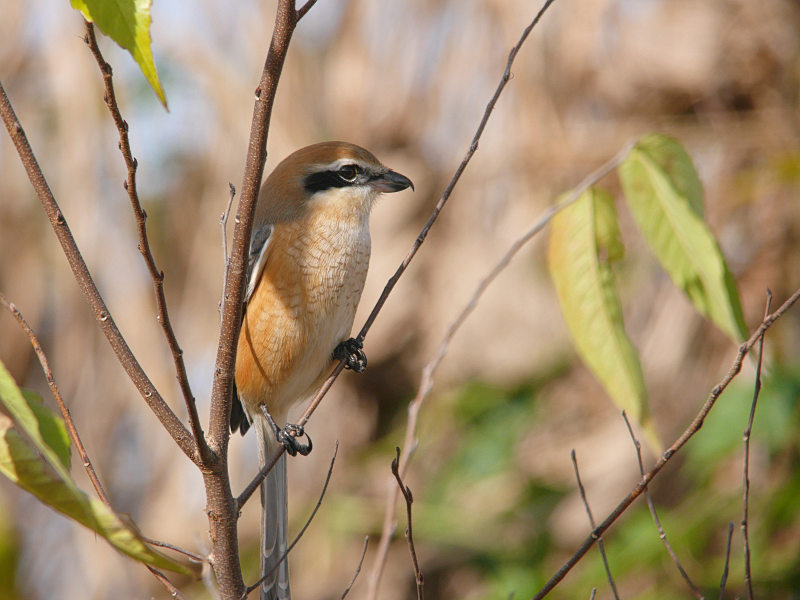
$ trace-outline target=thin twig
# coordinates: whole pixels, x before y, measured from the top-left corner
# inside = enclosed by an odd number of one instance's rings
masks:
[[[241,598],[243,600],[251,593],[259,587],[278,567],[282,563],[286,560],[289,554],[304,534],[310,525],[322,504],[332,473],[338,450],[338,439],[335,443],[335,449],[329,467],[324,484],[317,502],[306,522],[287,549],[269,572],[265,573],[253,584],[246,588]]]
[[[114,510],[109,498],[102,485],[85,448],[72,418],[71,413],[64,401],[56,382],[45,353],[35,333],[14,303],[8,301],[4,294],[0,293],[0,302],[12,315],[29,338],[31,344],[43,370],[52,394],[56,401],[72,443],[79,455],[88,476],[99,498],[109,509]],[[141,536],[146,543],[171,549],[184,555],[198,562],[205,562],[202,557],[165,542],[161,542]],[[172,586],[164,575],[149,566],[150,570],[162,583],[166,582]]]
[[[396,455],[391,464],[391,471],[405,500],[407,516],[407,524],[406,535],[414,569],[417,594],[417,600],[423,600],[423,592],[424,578],[419,566],[418,560],[413,539],[412,512],[413,495],[409,487],[405,485],[399,472],[400,447],[396,447]]]
[[[147,568],[165,588],[170,593],[171,597],[180,600],[186,600],[182,593],[178,589],[163,573],[150,565],[145,565]]]
[[[96,473],[72,419],[71,414],[65,403],[58,387],[46,356],[36,335],[14,303],[8,301],[4,295],[0,292],[0,303],[11,313],[28,337],[45,375],[52,394],[57,403],[72,443],[76,448],[89,478],[98,496],[104,504],[110,507],[110,501]]]
[[[581,498],[583,503],[593,531],[596,527],[592,512],[586,496],[584,487],[581,480],[577,462],[576,453],[573,448],[570,453]],[[598,536],[597,543],[602,559],[607,576],[608,581],[615,599],[619,600],[619,596],[617,590],[610,568],[604,546],[604,542],[601,536]]]
[[[219,221],[221,228],[221,233],[223,256],[223,275],[222,296],[218,304],[218,311],[220,315],[220,324],[222,324],[222,311],[223,301],[227,284],[228,270],[230,266],[230,258],[228,254],[227,233],[227,224],[233,202],[236,192],[234,185],[229,182],[229,198],[225,209],[221,216]]]
[[[103,78],[105,90],[104,99],[119,134],[119,149],[123,157],[127,170],[127,177],[123,184],[128,195],[135,218],[139,240],[138,248],[143,258],[153,283],[157,307],[157,320],[160,324],[171,352],[178,382],[185,402],[193,435],[203,463],[207,465],[211,457],[199,419],[195,401],[188,378],[182,350],[179,344],[170,320],[164,288],[164,272],[158,269],[151,249],[146,226],[147,215],[143,209],[137,192],[136,173],[139,161],[133,157],[130,144],[128,123],[122,117],[116,97],[113,83],[112,68],[105,60],[98,45],[92,24],[88,20],[85,24],[86,34],[84,39],[97,63]]]
[[[718,384],[712,389],[700,410],[692,422],[676,441],[665,451],[652,468],[632,490],[591,534],[533,598],[533,600],[541,600],[552,590],[589,550],[598,536],[602,535],[644,490],[652,479],[658,474],[665,465],[701,428],[705,419],[719,397],[740,371],[743,360],[756,342],[772,324],[794,305],[800,297],[800,289],[797,289],[776,311],[766,316],[751,337],[738,348],[737,354],[728,372]]]
[[[695,596],[700,600],[705,600],[703,594],[692,581],[680,562],[677,556],[667,538],[657,513],[654,503],[647,487],[645,487],[643,493],[654,521],[659,532],[659,536],[676,567]],[[636,437],[625,410],[622,410],[622,416],[634,445],[636,452],[640,475],[644,478],[644,470],[641,449],[641,444]]]
[[[589,600],[594,600],[597,592],[597,588],[592,588],[592,589]]]
[[[369,540],[369,536],[365,536],[363,549],[357,566],[353,576],[349,584],[341,596],[339,600],[344,600],[349,593],[353,586],[361,570],[366,553],[368,545]]]
[[[733,522],[729,522],[727,538],[725,560],[720,586],[720,600],[724,600],[725,591],[729,570],[732,536],[734,528]]]
[[[296,21],[300,21],[307,12],[313,7],[317,0],[308,0],[301,8],[296,11]]]
[[[759,339],[753,398],[750,409],[747,427],[743,435],[744,450],[743,479],[743,516],[741,526],[744,545],[744,555],[745,581],[747,588],[749,600],[754,599],[751,574],[751,550],[749,542],[749,499],[750,485],[749,472],[750,440],[758,399],[761,389],[761,381],[764,335],[763,333]],[[769,314],[772,300],[772,292],[767,288],[767,298],[765,306],[765,317]]]
[[[634,144],[631,140],[615,156],[582,180],[562,201],[546,210],[542,215],[523,235],[516,239],[502,257],[479,283],[467,303],[448,327],[433,358],[423,367],[415,398],[409,403],[404,444],[406,451],[401,458],[400,473],[404,475],[417,446],[416,431],[418,417],[422,404],[432,389],[434,384],[433,375],[446,355],[454,336],[474,310],[485,292],[499,275],[505,270],[517,253],[543,229],[557,213],[573,203],[589,188],[618,166],[627,157]],[[395,528],[395,511],[400,492],[390,477],[382,531],[370,579],[374,586],[371,591],[377,594],[377,589]]]
[[[74,277],[91,308],[101,330],[108,340],[118,359],[131,380],[164,427],[187,457],[195,462],[199,460],[195,441],[190,433],[166,403],[144,371],[117,327],[97,287],[79,250],[65,218],[57,203],[37,161],[20,122],[16,115],[3,87],[0,82],[0,113],[34,189],[41,202],[73,272]]]
[[[208,562],[207,558],[170,543],[142,536],[142,539],[146,542],[151,545],[168,549],[183,555],[190,559],[191,561],[202,564]]]

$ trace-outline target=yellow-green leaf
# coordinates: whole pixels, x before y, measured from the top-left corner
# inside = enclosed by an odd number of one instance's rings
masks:
[[[740,341],[746,337],[746,327],[735,282],[716,241],[703,219],[701,185],[690,159],[677,142],[663,135],[652,135],[641,139],[620,167],[619,172],[626,199],[636,222],[650,247],[675,284],[683,290],[700,313],[709,318],[732,339]]]
[[[159,79],[151,49],[150,27],[151,23],[150,9],[153,0],[71,0],[72,7],[81,12],[87,21],[95,23],[104,34],[112,39],[121,47],[129,52],[166,109],[167,106],[166,98]]]
[[[195,572],[195,565],[183,565],[150,548],[144,541],[134,525],[79,489],[70,476],[68,468],[68,446],[65,460],[64,424],[58,416],[44,406],[34,394],[24,395],[0,361],[0,399],[7,414],[0,413],[0,472],[44,503],[68,517],[89,528],[108,540],[117,549],[139,561],[161,568],[187,574]]]
[[[617,406],[623,409],[640,424],[649,443],[658,450],[661,446],[651,420],[644,380],[638,354],[625,332],[622,311],[610,263],[622,256],[624,249],[620,236],[613,199],[607,192],[590,188],[575,203],[559,212],[551,221],[548,254],[548,262],[564,318],[580,356],[602,384]]]

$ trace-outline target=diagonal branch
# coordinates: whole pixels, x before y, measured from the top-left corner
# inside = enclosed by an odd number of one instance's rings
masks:
[[[418,417],[422,404],[434,386],[433,376],[444,358],[455,335],[475,309],[482,296],[498,276],[502,273],[519,251],[541,231],[545,228],[554,215],[574,202],[589,188],[619,165],[629,153],[634,144],[630,141],[612,158],[586,177],[559,203],[551,207],[522,235],[514,241],[503,256],[479,283],[467,303],[448,327],[433,358],[423,368],[415,398],[409,403],[404,444],[406,451],[401,458],[400,473],[404,475],[417,446],[416,432]],[[394,519],[396,505],[399,498],[399,490],[391,481],[385,510],[383,526],[370,577],[371,592],[370,599],[375,597],[388,552],[390,542],[395,528]]]
[[[70,411],[64,402],[46,356],[36,335],[15,304],[10,301],[0,292],[0,303],[11,313],[28,337],[44,373],[51,391],[57,403],[71,440],[79,455],[89,478],[98,496],[104,504],[110,507],[110,501],[96,473],[72,419]]]
[[[517,43],[510,51],[502,77],[486,107],[470,145],[462,161],[444,191],[433,211],[402,262],[388,282],[364,325],[356,338],[363,341],[371,327],[393,289],[424,241],[474,154],[477,150],[480,139],[498,100],[504,88],[511,78],[511,69],[517,54],[532,30],[555,0],[547,0],[532,21],[523,31]],[[304,427],[344,368],[344,361],[340,360],[314,397],[297,424]],[[278,459],[285,450],[280,444],[267,459],[266,464],[239,496],[239,507],[243,505],[252,494]],[[375,598],[372,593],[369,598]]]
[[[718,399],[730,383],[740,372],[743,359],[768,329],[800,299],[800,287],[774,312],[767,315],[747,341],[740,346],[736,356],[728,372],[720,382],[712,389],[700,410],[692,422],[680,436],[664,453],[633,489],[606,518],[599,526],[595,528],[576,551],[548,581],[532,599],[540,600],[556,587],[571,569],[575,566],[594,544],[594,543],[644,491],[652,480],[670,460],[702,427],[705,419]]]
[[[114,509],[99,479],[72,419],[69,409],[64,402],[46,356],[37,336],[14,303],[8,301],[4,295],[0,292],[0,303],[11,313],[28,337],[45,375],[49,386],[59,408],[70,438],[78,453],[89,478],[98,496],[104,505],[113,511]],[[176,598],[184,598],[165,575],[150,565],[144,564],[164,587]],[[198,562],[204,562],[203,558],[171,544],[157,541],[142,536],[143,540],[149,544],[168,548],[185,555]]]
[[[104,100],[110,112],[120,138],[119,145],[127,170],[127,177],[123,185],[128,194],[135,217],[139,241],[138,248],[143,257],[154,286],[158,314],[157,319],[161,326],[172,354],[178,381],[186,406],[193,435],[203,463],[209,463],[210,453],[199,419],[195,399],[192,393],[183,357],[183,352],[179,344],[170,321],[164,289],[164,272],[159,270],[151,250],[146,227],[147,216],[141,205],[138,195],[136,177],[138,162],[132,155],[128,132],[128,123],[123,119],[117,102],[113,82],[111,65],[105,61],[97,42],[93,25],[85,21],[86,34],[84,40],[89,47],[102,73],[105,89]]]
[[[153,412],[184,453],[195,463],[199,461],[196,444],[191,434],[166,403],[144,371],[116,325],[87,267],[64,216],[57,203],[38,163],[20,122],[1,83],[0,84],[0,114],[35,191],[40,200],[68,261],[81,291],[89,304],[101,330],[108,340],[114,352],[128,375]]]

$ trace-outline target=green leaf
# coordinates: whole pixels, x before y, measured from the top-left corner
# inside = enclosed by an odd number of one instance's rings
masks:
[[[702,193],[699,179],[689,157],[676,141],[661,135],[652,135],[641,139],[620,167],[619,172],[625,196],[637,224],[654,253],[675,284],[683,290],[700,313],[709,318],[732,339],[739,341],[745,339],[747,333],[736,285],[713,235],[702,218]]]
[[[661,446],[651,420],[643,375],[637,352],[625,332],[621,307],[610,264],[624,253],[612,197],[607,192],[593,188],[585,192],[575,203],[559,212],[551,221],[548,254],[550,272],[554,282],[564,318],[580,356],[602,384],[615,403],[640,424],[649,442],[657,449]]]
[[[0,471],[13,482],[35,496],[45,504],[98,533],[119,550],[137,560],[160,568],[191,575],[194,565],[180,564],[147,546],[134,525],[99,501],[90,497],[77,487],[69,474],[69,441],[65,440],[66,430],[62,420],[43,405],[36,394],[23,394],[0,361],[0,400],[8,414],[0,413]]]
[[[29,407],[33,412],[38,423],[38,427],[44,441],[54,452],[63,466],[69,471],[71,460],[71,441],[64,421],[44,405],[40,396],[34,392],[22,389],[22,393]]]
[[[121,47],[129,52],[138,65],[163,105],[167,108],[165,95],[160,83],[151,49],[150,27],[151,21],[150,11],[152,0],[71,0],[72,7],[81,12],[87,21],[95,23],[104,34],[112,39]]]

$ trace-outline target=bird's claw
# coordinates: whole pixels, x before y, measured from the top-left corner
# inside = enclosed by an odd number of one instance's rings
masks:
[[[283,445],[287,453],[291,456],[301,455],[306,456],[310,453],[313,447],[312,440],[305,431],[303,426],[295,424],[287,423],[281,430],[266,410],[264,411],[276,439],[279,444]],[[300,442],[299,438],[304,437],[308,440],[308,444]]]
[[[357,338],[350,338],[337,345],[333,353],[333,358],[337,360],[343,360],[345,368],[355,371],[357,373],[361,373],[367,368],[367,358],[363,350],[363,341]]]

